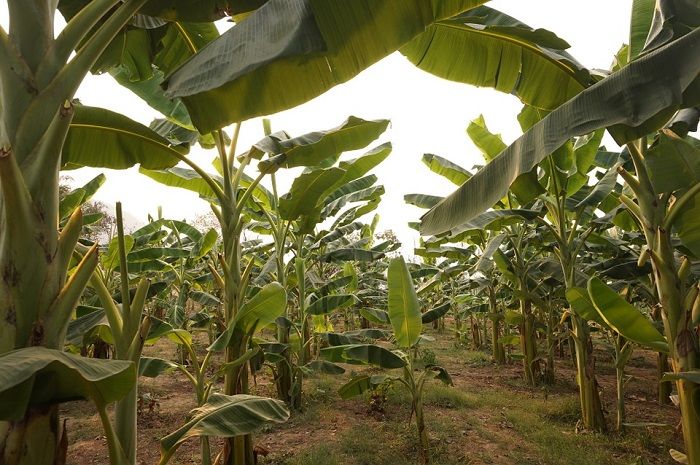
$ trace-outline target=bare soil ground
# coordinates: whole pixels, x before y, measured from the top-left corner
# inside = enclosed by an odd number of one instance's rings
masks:
[[[528,387],[522,380],[522,366],[518,363],[501,366],[492,365],[488,353],[470,350],[455,341],[450,332],[431,332],[437,341],[426,345],[438,363],[448,369],[454,382],[453,388],[432,381],[426,389],[425,408],[434,464],[563,464],[619,465],[674,464],[667,452],[669,448],[682,449],[682,438],[676,428],[680,416],[674,406],[660,406],[657,401],[655,354],[637,349],[626,371],[631,377],[626,391],[628,423],[636,424],[664,424],[669,426],[637,426],[628,428],[625,434],[614,432],[604,435],[577,431],[579,412],[575,371],[569,358],[557,359],[556,383],[550,386]],[[349,379],[351,369],[364,370],[349,366],[345,375],[311,377],[304,382],[305,404],[303,412],[295,412],[286,424],[266,428],[257,434],[255,440],[269,454],[259,458],[259,465],[398,465],[419,463],[416,428],[410,423],[410,400],[398,385],[390,390],[385,401],[370,406],[369,396],[342,401],[337,394],[338,387]],[[177,371],[152,379],[142,379],[140,385],[143,401],[139,421],[138,464],[157,465],[159,458],[159,439],[183,425],[195,403],[194,394],[186,377]],[[63,406],[62,415],[66,418],[70,442],[68,464],[108,464],[105,439],[98,418],[89,402],[75,402]],[[597,354],[598,377],[610,430],[615,428],[615,370],[603,352]],[[201,464],[198,440],[190,440],[177,453],[171,464]],[[274,389],[268,372],[257,377],[251,394],[274,396]],[[152,355],[174,357],[174,347],[163,342],[147,350]],[[220,441],[212,440],[212,450],[218,450]]]

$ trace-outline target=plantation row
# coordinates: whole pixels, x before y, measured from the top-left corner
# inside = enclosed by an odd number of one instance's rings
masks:
[[[669,451],[677,462],[700,465],[699,277],[700,237],[700,141],[692,137],[700,115],[700,9],[689,0],[634,1],[628,43],[619,51],[609,72],[588,70],[567,53],[568,44],[551,32],[530,27],[475,0],[377,0],[371,4],[330,0],[166,0],[9,0],[10,30],[0,30],[0,218],[0,464],[65,464],[67,437],[59,419],[59,403],[90,399],[102,422],[111,464],[136,464],[138,380],[178,370],[189,380],[197,405],[186,422],[160,440],[161,464],[169,463],[185,440],[199,438],[202,464],[251,465],[257,461],[253,433],[265,425],[284,422],[303,407],[305,379],[314,372],[342,376],[342,399],[395,385],[406,389],[418,431],[421,462],[432,460],[422,397],[430,379],[452,385],[448,370],[419,358],[426,325],[453,321],[457,338],[491,349],[496,365],[522,359],[524,380],[532,386],[555,382],[555,353],[570,354],[577,370],[581,429],[605,433],[610,428],[601,404],[594,349],[601,345],[613,353],[617,384],[616,430],[625,429],[625,367],[636,347],[658,353],[659,402],[679,405],[685,451]],[[378,206],[385,189],[371,172],[391,154],[391,143],[372,146],[390,122],[350,117],[338,127],[294,137],[263,120],[263,137],[251,147],[238,146],[242,121],[294,107],[346,81],[396,49],[419,68],[444,78],[512,93],[525,104],[518,118],[524,134],[509,146],[478,118],[466,130],[486,164],[466,169],[436,155],[424,155],[426,167],[460,187],[444,198],[418,192],[404,200],[428,211],[413,225],[424,236],[417,254],[423,263],[405,263],[393,233],[376,234],[378,216],[365,220]],[[142,174],[169,187],[191,190],[210,206],[218,226],[204,229],[160,216],[127,235],[118,203],[113,239],[96,234],[102,215],[82,213],[105,176],[59,196],[61,172],[85,166],[122,169],[138,164]],[[164,116],[146,127],[124,116],[72,100],[86,73],[108,73]],[[277,399],[250,395],[251,380],[259,372],[272,373]],[[143,356],[144,348],[166,338],[177,347],[177,360]],[[212,168],[198,165],[187,153],[195,143],[216,153]],[[277,190],[277,177],[292,168],[303,168],[286,193]],[[352,364],[378,366],[378,371],[344,374]],[[225,16],[236,24],[221,35],[213,22]],[[55,35],[52,21],[57,10],[68,24]],[[622,150],[610,150],[601,144],[606,130]],[[209,341],[205,352],[197,350],[198,331]],[[366,152],[352,160],[342,154],[361,149]],[[214,437],[225,438],[223,448],[215,447]]]

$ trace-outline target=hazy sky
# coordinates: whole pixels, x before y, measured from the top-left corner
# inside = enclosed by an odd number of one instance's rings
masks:
[[[393,229],[403,243],[405,254],[409,255],[419,236],[405,225],[421,216],[421,210],[404,204],[403,195],[409,193],[447,195],[456,187],[429,171],[420,161],[423,153],[435,153],[467,168],[481,161],[479,153],[466,138],[465,129],[469,121],[483,114],[491,130],[502,133],[507,143],[514,140],[520,133],[515,117],[521,106],[517,98],[490,90],[449,82],[420,71],[396,53],[371,67],[352,80],[299,107],[271,116],[273,130],[285,130],[293,136],[337,126],[350,115],[368,119],[387,118],[392,122],[388,131],[371,146],[390,140],[394,148],[392,155],[374,171],[387,191],[378,210],[382,218],[378,230]],[[629,15],[632,0],[591,0],[584,2],[553,0],[492,0],[488,5],[511,15],[532,26],[549,29],[571,44],[570,53],[589,68],[609,68],[614,54],[627,39]],[[143,221],[161,205],[167,218],[190,219],[209,210],[207,204],[194,193],[165,187],[139,174],[136,169],[122,171],[83,169],[66,173],[74,178],[76,185],[85,182],[101,171],[106,173],[107,181],[95,197],[110,206],[120,199],[129,215]],[[103,107],[118,111],[145,124],[158,117],[157,113],[107,76],[89,76],[76,95],[84,104]],[[260,120],[243,122],[239,154],[263,136]],[[207,167],[214,154],[193,148],[192,156]],[[298,171],[280,175],[280,192],[284,193]],[[0,23],[7,28],[7,6],[4,1],[0,5]]]

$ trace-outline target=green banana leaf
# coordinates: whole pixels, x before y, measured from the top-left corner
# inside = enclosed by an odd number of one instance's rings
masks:
[[[84,399],[91,400],[100,407],[123,398],[136,384],[136,371],[133,362],[111,360],[91,359],[52,349],[34,346],[11,351],[0,356],[0,394],[3,399],[11,399],[0,404],[0,421],[20,420],[30,407]]]
[[[392,153],[392,146],[391,142],[387,142],[371,149],[358,158],[338,162],[338,166],[346,171],[345,175],[337,182],[336,186],[339,187],[344,185],[349,182],[359,178],[363,176],[386,159]]]
[[[340,294],[336,295],[332,295],[321,297],[306,308],[306,313],[313,315],[323,315],[328,314],[338,309],[349,307],[359,302],[359,299],[355,296],[351,294]]]
[[[656,3],[656,0],[633,0],[630,25],[629,43],[627,61],[631,61],[638,56],[644,48],[651,26]]]
[[[116,169],[123,169],[139,164],[146,169],[162,169],[175,166],[179,161],[178,157],[187,153],[188,149],[184,147],[171,145],[169,141],[147,127],[115,112],[99,108],[75,105],[75,113],[62,152],[62,169],[73,169],[86,166]]]
[[[395,336],[397,345],[402,348],[410,348],[418,342],[422,329],[422,316],[420,310],[420,306],[409,270],[402,256],[390,260],[387,276],[388,296],[388,312]]]
[[[408,204],[413,205],[419,208],[425,209],[429,209],[433,207],[441,201],[443,197],[436,196],[424,194],[405,194],[404,197],[404,201]]]
[[[235,317],[226,330],[213,343],[208,350],[217,351],[222,351],[227,347],[233,336],[234,332],[239,331],[243,334],[250,334],[258,328],[264,327],[274,322],[279,316],[283,315],[287,302],[287,295],[285,289],[277,282],[273,282],[266,285],[256,294],[242,305]]]
[[[345,369],[339,365],[323,360],[315,360],[303,366],[310,370],[317,373],[331,374],[336,375],[345,373]]]
[[[445,79],[480,86],[491,87],[503,92],[516,95],[526,104],[545,109],[554,109],[583,90],[592,80],[588,70],[565,51],[570,45],[550,31],[532,28],[514,18],[486,6],[480,6],[452,18],[436,22],[428,27],[426,31],[401,48],[401,52],[417,67]]]
[[[660,352],[668,353],[668,344],[665,338],[655,327],[652,322],[601,280],[593,276],[588,282],[588,295],[595,308],[600,314],[604,321],[614,330],[624,337],[641,345]]]
[[[177,364],[165,359],[149,357],[141,357],[139,362],[138,373],[138,377],[142,376],[152,378],[158,377],[162,374],[171,372],[177,368]]]
[[[431,309],[423,313],[421,318],[422,324],[427,324],[437,320],[445,315],[450,310],[451,306],[451,302],[447,302],[439,306]]]
[[[671,193],[677,190],[689,188],[700,181],[700,145],[695,145],[681,138],[670,131],[662,131],[659,135],[658,139],[648,151],[644,159],[653,186],[656,193]]]
[[[328,166],[333,164],[343,152],[359,149],[364,147],[381,135],[388,128],[389,120],[380,120],[368,121],[351,115],[347,120],[337,127],[324,131],[314,132],[290,139],[280,139],[269,135],[254,145],[254,153],[258,151],[271,154],[276,156],[258,163],[261,172],[271,170],[273,166],[289,168],[301,166],[318,166],[324,164]]]
[[[573,287],[566,290],[566,298],[574,312],[582,318],[588,321],[594,321],[602,327],[605,328],[610,328],[595,307],[589,296],[587,289],[579,287]]]
[[[190,438],[199,436],[232,437],[249,434],[270,423],[284,423],[289,417],[289,412],[282,401],[243,394],[231,396],[216,393],[211,395],[205,404],[193,410],[191,419],[179,429],[161,439],[160,446],[162,457],[170,457],[184,441]]]
[[[190,169],[178,167],[175,167],[163,170],[150,170],[141,168],[139,172],[160,183],[170,187],[177,187],[192,191],[207,199],[212,199],[216,197],[215,193],[207,182],[196,172]],[[224,182],[220,177],[211,175],[212,179],[220,185]]]
[[[367,262],[375,261],[384,257],[386,253],[369,250],[356,248],[339,248],[322,255],[318,258],[320,262],[358,261]]]
[[[491,207],[505,195],[513,181],[520,175],[530,171],[547,156],[574,136],[586,134],[602,127],[619,124],[640,125],[662,112],[677,109],[683,104],[683,92],[697,76],[700,69],[700,55],[693,52],[700,43],[700,28],[667,45],[648,54],[585,90],[547,115],[458,189],[422,217],[421,234],[436,234],[444,232],[462,224]],[[617,140],[621,144],[627,140]]]
[[[205,133],[231,123],[277,112],[303,103],[352,78],[367,67],[385,57],[422,32],[432,22],[450,17],[482,3],[478,0],[375,0],[371,3],[340,0],[271,0],[240,24],[232,28],[169,76],[165,83],[168,97],[183,97],[197,129]],[[270,30],[278,31],[277,40],[271,41],[267,35]]]
[[[287,303],[287,297],[285,289],[277,282],[272,282],[264,287],[241,307],[231,326],[239,327],[244,334],[248,334],[255,328],[265,327],[275,321],[275,319],[283,314]]]
[[[403,368],[406,364],[405,360],[393,352],[383,347],[372,344],[358,344],[345,349],[344,356],[348,359],[359,361],[377,366],[381,368],[390,369]]]
[[[60,201],[59,206],[59,219],[63,220],[73,213],[78,208],[91,199],[92,197],[103,184],[106,180],[106,176],[101,173],[84,185],[67,193]]]
[[[440,175],[456,185],[461,185],[469,179],[472,175],[472,173],[456,164],[446,159],[434,154],[424,154],[421,161],[433,172]]]
[[[484,119],[481,115],[470,123],[467,128],[467,133],[472,142],[477,146],[488,163],[507,147],[500,135],[491,133],[487,127]],[[537,169],[534,169],[529,172],[521,174],[511,185],[510,189],[516,197],[521,205],[526,205],[538,196],[546,191],[538,179]]]
[[[376,175],[370,175],[362,177],[344,183],[334,190],[327,196],[324,199],[324,204],[325,208],[329,208],[329,205],[332,204],[348,195],[368,188],[375,184],[378,179]],[[344,203],[339,206],[343,207]]]
[[[347,399],[361,394],[367,391],[375,388],[390,378],[383,375],[375,375],[371,376],[367,375],[360,375],[353,378],[338,389],[338,393],[342,399]]]
[[[366,319],[371,322],[378,324],[390,324],[390,319],[388,313],[382,310],[366,307],[360,309],[360,314]]]
[[[295,179],[289,192],[281,197],[280,196],[279,205],[280,213],[283,218],[289,220],[295,220],[302,215],[311,215],[317,208],[317,206],[321,200],[330,190],[340,178],[344,175],[345,171],[339,168],[333,167],[325,169],[321,169],[302,174]]]

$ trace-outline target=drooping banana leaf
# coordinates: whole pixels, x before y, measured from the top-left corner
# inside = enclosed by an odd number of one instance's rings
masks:
[[[318,166],[324,163],[333,164],[343,152],[363,148],[385,131],[389,124],[389,120],[379,120],[369,121],[351,115],[347,120],[337,127],[328,130],[312,132],[295,138],[285,139],[268,136],[255,144],[253,153],[264,152],[276,156],[260,162],[259,167],[260,171],[267,171],[272,166],[281,166],[288,168],[302,166]]]
[[[270,423],[284,423],[289,417],[289,412],[282,401],[243,394],[231,396],[216,393],[211,395],[205,404],[192,411],[193,416],[185,425],[162,439],[160,443],[162,457],[170,457],[184,441],[190,438],[200,436],[231,437],[249,434]]]
[[[437,234],[458,226],[491,207],[506,194],[511,184],[520,174],[530,171],[547,156],[574,136],[587,134],[599,128],[618,124],[641,125],[661,113],[680,108],[683,103],[683,92],[700,73],[700,54],[695,53],[700,43],[700,28],[643,57],[585,90],[546,116],[458,189],[422,217],[421,230],[422,234]],[[627,140],[617,140],[621,144]]]
[[[0,392],[4,399],[12,399],[0,404],[0,420],[20,420],[29,407],[47,405],[74,400],[89,399],[101,407],[124,397],[133,387],[136,381],[136,372],[134,364],[126,361],[91,359],[43,347],[29,347],[11,351],[0,356]]]
[[[588,281],[588,295],[596,310],[609,326],[624,337],[641,345],[660,352],[668,353],[668,344],[665,337],[657,330],[651,321],[632,305],[622,298],[619,294],[609,287],[599,278],[593,277]]]
[[[62,154],[62,169],[73,169],[85,166],[123,169],[139,164],[146,169],[162,169],[175,166],[179,160],[177,156],[186,154],[189,149],[179,146],[174,146],[167,140],[149,128],[120,114],[100,108],[74,105],[74,114]]]
[[[169,97],[183,97],[197,129],[205,133],[230,123],[277,112],[303,103],[352,78],[367,67],[385,57],[422,32],[432,22],[450,17],[482,3],[478,0],[375,0],[369,3],[341,0],[271,0],[240,24],[232,28],[173,73],[166,82]],[[269,31],[277,31],[277,40],[269,41]]]
[[[552,110],[580,92],[592,82],[589,71],[565,51],[570,45],[553,33],[543,29],[533,29],[525,24],[501,12],[485,6],[480,6],[454,17],[433,23],[426,31],[401,48],[401,52],[415,65],[421,69],[446,79],[478,86],[491,87],[503,92],[516,95],[526,104]]]

